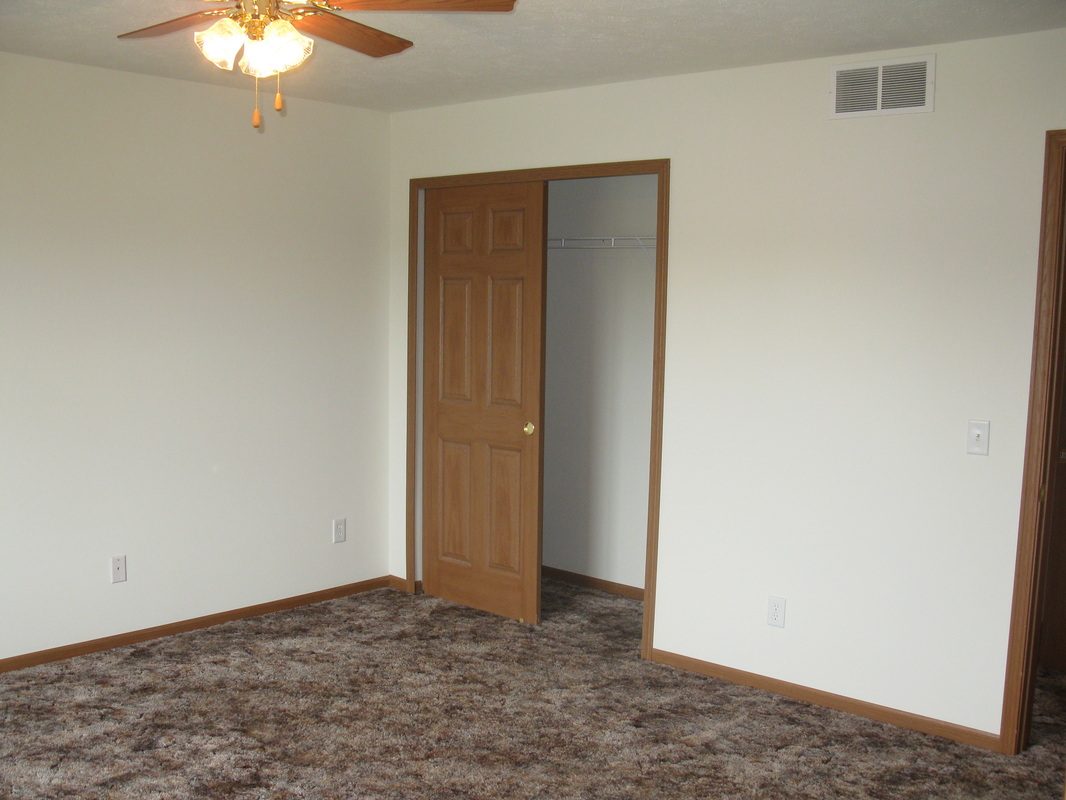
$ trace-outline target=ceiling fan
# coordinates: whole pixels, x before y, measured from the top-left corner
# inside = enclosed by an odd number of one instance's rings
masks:
[[[392,55],[412,46],[412,42],[339,15],[336,11],[364,11],[507,12],[513,10],[516,0],[329,0],[312,0],[302,3],[279,0],[238,0],[231,8],[204,10],[122,34],[118,38],[137,38],[159,36],[213,22],[209,28],[194,34],[194,41],[207,59],[222,69],[232,69],[238,53],[243,49],[243,55],[237,65],[244,72],[256,78],[278,76],[278,89],[274,107],[280,111],[283,105],[280,89],[280,74],[300,65],[311,53],[314,40],[302,35],[301,31],[373,57]],[[257,90],[253,126],[260,127]],[[230,3],[234,0],[203,0]]]

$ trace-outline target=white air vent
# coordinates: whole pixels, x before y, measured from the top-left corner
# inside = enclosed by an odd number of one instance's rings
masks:
[[[935,55],[924,56],[839,66],[834,68],[831,76],[830,115],[836,118],[925,112],[933,111],[935,76]]]

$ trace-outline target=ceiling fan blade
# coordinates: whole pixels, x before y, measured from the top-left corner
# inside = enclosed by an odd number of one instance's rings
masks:
[[[341,10],[366,11],[459,11],[482,12],[508,12],[513,10],[516,0],[331,0],[330,5]]]
[[[373,57],[380,57],[397,53],[413,45],[410,41],[311,6],[305,6],[292,9],[293,17],[292,24],[301,31],[327,40]]]
[[[226,11],[212,10],[194,13],[144,28],[122,34],[117,38],[133,38],[157,36],[188,28],[206,22],[211,19],[227,15]]]

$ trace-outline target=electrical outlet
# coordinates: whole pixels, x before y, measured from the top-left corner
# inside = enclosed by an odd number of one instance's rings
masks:
[[[111,559],[111,583],[125,582],[127,578],[126,556],[113,556]]]
[[[785,627],[785,614],[786,602],[785,598],[770,595],[768,603],[767,625],[783,628]]]
[[[341,518],[339,519],[334,519],[332,529],[332,539],[333,543],[341,543],[346,541],[346,518]]]

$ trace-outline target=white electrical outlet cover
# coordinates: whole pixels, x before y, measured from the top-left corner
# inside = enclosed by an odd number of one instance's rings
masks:
[[[113,556],[111,559],[111,582],[115,583],[123,582],[127,579],[126,556]]]
[[[346,518],[333,519],[332,538],[333,543],[341,543],[346,541]]]
[[[786,602],[785,598],[770,595],[768,603],[767,624],[771,626],[785,628],[785,614]]]

